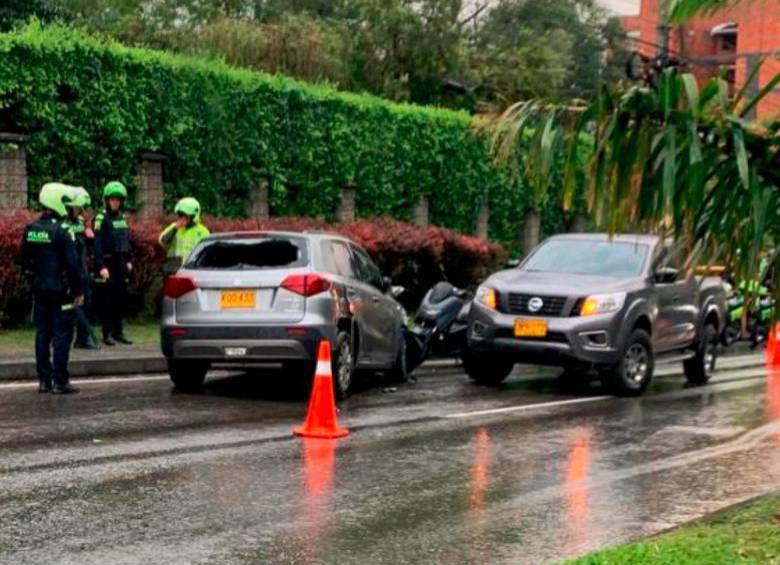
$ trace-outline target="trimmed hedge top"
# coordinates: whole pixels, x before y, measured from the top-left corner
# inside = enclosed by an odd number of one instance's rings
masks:
[[[484,141],[471,133],[469,115],[443,109],[391,103],[369,95],[338,92],[330,87],[306,84],[289,78],[233,68],[219,61],[179,56],[164,52],[128,47],[63,27],[32,24],[19,31],[0,35],[0,129],[25,133],[31,189],[53,179],[85,186],[95,195],[106,181],[117,178],[134,188],[138,154],[147,150],[165,154],[164,175],[167,203],[187,194],[198,198],[209,215],[244,216],[250,190],[263,176],[271,180],[271,206],[274,214],[332,217],[340,200],[340,186],[357,186],[357,207],[360,217],[386,215],[408,220],[413,205],[421,195],[429,196],[432,222],[472,233],[481,203],[487,200],[491,209],[491,236],[500,241],[515,241],[527,199],[524,190],[493,164]],[[548,227],[562,220],[556,206],[544,215]]]

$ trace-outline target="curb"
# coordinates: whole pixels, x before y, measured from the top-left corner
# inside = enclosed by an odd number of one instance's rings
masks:
[[[124,358],[88,359],[72,360],[69,364],[69,372],[71,377],[126,376],[139,374],[162,373],[168,372],[165,358],[159,355],[150,354]],[[10,361],[0,361],[0,381],[10,381],[37,380],[36,364],[30,360]],[[415,370],[416,374],[427,374],[455,369],[461,364],[455,359],[430,360]]]

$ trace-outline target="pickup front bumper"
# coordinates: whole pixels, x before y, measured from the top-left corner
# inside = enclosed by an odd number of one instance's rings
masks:
[[[585,317],[548,317],[513,315],[487,309],[475,303],[471,308],[468,327],[468,344],[472,350],[484,352],[498,352],[511,355],[516,361],[525,363],[562,366],[594,366],[615,364],[619,359],[622,345],[619,339],[619,312]],[[545,320],[547,324],[547,336],[543,338],[516,338],[514,334],[514,322],[519,319]]]

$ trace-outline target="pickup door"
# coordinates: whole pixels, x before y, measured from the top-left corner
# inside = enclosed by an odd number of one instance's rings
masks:
[[[694,277],[683,277],[679,269],[679,253],[667,253],[655,271],[655,288],[658,299],[658,311],[654,343],[654,349],[660,352],[683,348],[692,344],[696,337],[696,323],[699,311],[698,302],[698,283]]]

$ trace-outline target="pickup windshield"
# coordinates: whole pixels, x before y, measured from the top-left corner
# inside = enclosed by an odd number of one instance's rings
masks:
[[[620,278],[628,278],[640,275],[648,253],[648,245],[630,242],[615,242],[591,240],[557,239],[543,244],[522,266],[522,270],[529,271],[592,275]]]
[[[292,237],[271,237],[265,238],[219,240],[207,241],[195,250],[185,268],[192,269],[221,269],[230,270],[287,268],[304,266],[308,262],[306,241],[302,238]]]

